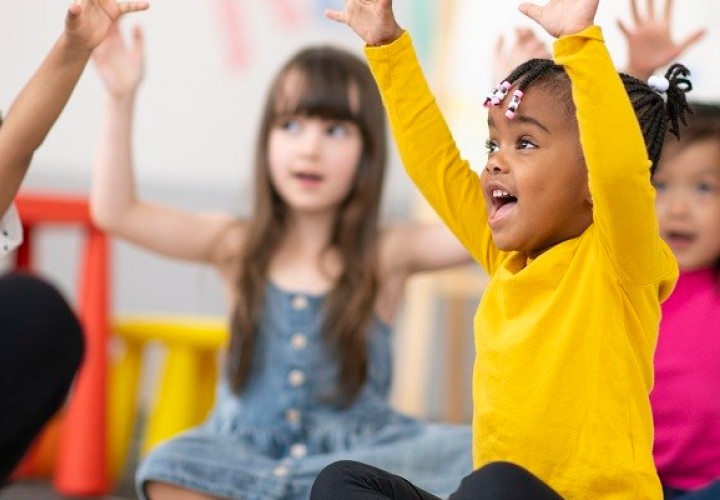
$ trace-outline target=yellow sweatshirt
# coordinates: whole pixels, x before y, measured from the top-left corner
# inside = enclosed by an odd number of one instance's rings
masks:
[[[408,173],[438,214],[492,277],[474,319],[476,357],[473,380],[473,455],[476,468],[496,460],[512,461],[533,472],[569,500],[598,499],[662,499],[662,495],[652,456],[653,428],[648,396],[653,380],[652,359],[658,333],[661,303],[671,291],[679,271],[671,252],[659,237],[649,172],[650,162],[634,112],[605,46],[600,28],[594,27],[558,40],[554,47],[556,64],[564,65],[570,77],[594,207],[594,221],[579,237],[557,244],[533,260],[519,252],[502,252],[493,245],[479,177],[461,157],[423,76],[408,33],[388,46],[366,48],[366,54],[384,99],[395,138]]]

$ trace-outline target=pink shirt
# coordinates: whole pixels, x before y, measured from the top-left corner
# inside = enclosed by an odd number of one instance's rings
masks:
[[[697,489],[720,477],[720,294],[716,293],[712,269],[681,273],[674,292],[662,305],[663,314],[655,360],[655,385],[650,397],[655,420],[655,436],[654,457],[662,483],[666,486],[684,490]]]

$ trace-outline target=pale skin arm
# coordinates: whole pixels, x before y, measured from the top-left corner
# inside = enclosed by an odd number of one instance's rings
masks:
[[[385,230],[381,252],[382,270],[388,273],[400,273],[407,276],[420,272],[432,271],[472,262],[472,259],[468,252],[446,226],[441,223],[411,223],[394,226]]]
[[[40,66],[14,101],[0,130],[0,215],[6,211],[20,186],[35,152],[40,146],[67,103],[88,61],[92,51],[104,37],[111,25],[124,14],[147,9],[149,5],[146,1],[117,3],[113,0],[82,0],[74,3],[68,8],[65,23],[65,29]]]
[[[706,32],[704,29],[698,29],[680,41],[673,40],[671,32],[673,0],[665,0],[662,16],[655,12],[655,0],[647,0],[645,17],[641,17],[638,6],[638,0],[631,0],[630,3],[633,25],[629,26],[618,19],[618,25],[627,40],[628,48],[628,62],[627,73],[646,82],[656,70],[673,62],[684,52],[703,38]]]
[[[375,312],[388,323],[393,323],[407,280],[415,273],[438,270],[472,262],[469,253],[445,225],[441,223],[408,223],[385,228],[382,232],[379,249],[379,274],[382,278]]]
[[[193,261],[199,261],[220,265],[229,251],[228,244],[236,244],[240,223],[230,215],[211,213],[197,214],[141,201],[137,199],[132,154],[132,128],[136,95],[144,73],[144,46],[142,32],[138,27],[134,30],[132,47],[124,43],[116,25],[94,53],[94,61],[107,90],[107,95],[94,167],[90,197],[91,215],[95,224],[109,232],[147,249],[165,256]]]

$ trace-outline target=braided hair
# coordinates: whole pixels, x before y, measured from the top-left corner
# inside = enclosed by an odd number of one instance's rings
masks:
[[[681,64],[674,64],[667,70],[665,78],[669,83],[665,98],[645,82],[626,74],[619,74],[632,105],[640,125],[648,154],[652,162],[650,175],[654,173],[661,155],[666,135],[668,131],[680,139],[680,124],[687,125],[687,113],[694,113],[686,100],[686,93],[692,89],[692,85],[688,78],[689,70]],[[507,87],[510,81],[522,94],[531,86],[549,89],[563,97],[566,112],[570,115],[575,115],[575,108],[571,95],[570,80],[563,66],[558,65],[548,59],[532,59],[519,66],[503,80]]]

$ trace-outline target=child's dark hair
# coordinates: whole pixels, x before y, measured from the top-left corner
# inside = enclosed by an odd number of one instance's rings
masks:
[[[720,143],[720,104],[714,103],[691,102],[689,105],[693,113],[693,118],[689,122],[687,127],[683,132],[682,140],[679,144],[681,149],[698,141],[709,139],[714,140]]]
[[[650,172],[654,173],[661,155],[667,131],[680,138],[680,123],[687,125],[686,113],[693,113],[687,102],[685,94],[693,88],[687,77],[690,73],[682,64],[674,64],[667,71],[665,77],[669,84],[665,98],[646,83],[629,75],[619,74],[632,104],[642,131],[648,155],[652,162]],[[570,80],[563,66],[557,65],[550,59],[532,59],[520,65],[509,75],[504,80],[523,92],[532,86],[549,89],[563,97],[566,103],[565,111],[574,117],[575,109],[571,94]]]

